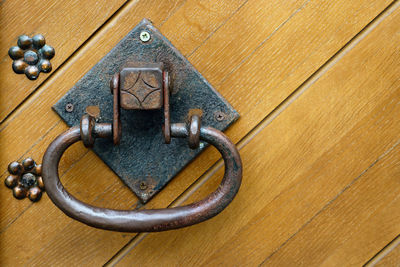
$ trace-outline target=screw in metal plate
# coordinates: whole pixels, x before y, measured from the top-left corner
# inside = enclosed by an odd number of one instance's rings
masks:
[[[141,182],[140,185],[140,189],[142,190],[146,190],[147,188],[147,184],[145,182]]]
[[[201,149],[203,149],[205,147],[205,143],[204,142],[200,142],[199,147]]]
[[[216,112],[214,116],[217,121],[221,122],[221,121],[225,120],[225,115],[226,117],[225,113],[224,113],[220,111]]]
[[[151,38],[151,36],[149,32],[147,31],[141,31],[140,34],[140,40],[143,42],[148,42]]]
[[[67,103],[65,107],[66,112],[70,112],[69,113],[73,112],[74,108],[74,105],[71,103]]]

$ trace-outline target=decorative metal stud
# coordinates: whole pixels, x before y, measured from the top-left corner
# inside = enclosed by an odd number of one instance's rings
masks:
[[[33,202],[37,202],[41,199],[42,193],[44,190],[44,184],[41,175],[41,165],[36,163],[32,158],[27,158],[20,162],[13,162],[8,165],[8,171],[10,175],[5,179],[5,185],[9,188],[13,190],[13,194],[15,198],[20,199],[27,197]]]
[[[12,66],[15,73],[20,74],[26,73],[25,74],[29,80],[35,80],[39,77],[40,72],[47,73],[51,72],[52,68],[50,61],[54,56],[55,52],[54,48],[46,44],[44,36],[39,33],[31,38],[26,35],[22,35],[18,37],[17,45],[10,48],[8,52],[10,58],[14,60]]]

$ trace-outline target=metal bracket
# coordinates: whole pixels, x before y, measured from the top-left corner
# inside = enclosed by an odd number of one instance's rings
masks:
[[[187,60],[148,20],[144,19],[125,37],[70,90],[52,107],[69,126],[78,125],[82,116],[86,113],[96,117],[97,122],[114,121],[114,127],[122,127],[120,136],[114,136],[114,142],[103,139],[96,141],[93,150],[124,182],[138,197],[144,204],[158,192],[181,170],[205,148],[205,143],[201,142],[199,148],[193,150],[187,147],[187,141],[180,139],[168,139],[169,122],[187,121],[187,114],[194,110],[201,113],[202,123],[220,130],[224,130],[238,119],[239,115]],[[162,85],[164,89],[153,95],[151,99],[146,98],[146,94]],[[141,85],[135,82],[141,72],[145,75]],[[115,101],[120,102],[121,110],[115,108]],[[115,73],[119,74],[116,91]],[[110,94],[110,80],[112,89],[114,95]],[[164,131],[160,130],[164,124]]]

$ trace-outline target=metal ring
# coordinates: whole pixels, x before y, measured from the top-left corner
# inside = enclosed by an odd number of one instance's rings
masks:
[[[80,127],[72,127],[54,140],[50,145],[44,155],[42,167],[42,176],[44,181],[46,192],[55,205],[59,207],[65,214],[72,218],[94,227],[109,230],[124,232],[155,232],[181,228],[202,222],[213,217],[222,211],[233,199],[237,193],[241,184],[242,176],[242,163],[237,149],[227,136],[218,130],[210,127],[200,127],[200,139],[214,145],[220,152],[225,163],[225,173],[221,183],[217,189],[204,199],[189,205],[166,209],[134,210],[118,210],[95,207],[80,201],[73,196],[64,188],[59,179],[58,172],[58,165],[65,150],[70,146],[81,139]],[[171,133],[172,137],[187,138],[189,133],[185,123],[171,124]],[[93,128],[95,137],[112,138],[112,129],[111,124],[102,124]]]
[[[191,149],[195,149],[199,147],[200,139],[200,135],[201,121],[199,115],[195,115],[197,114],[193,115],[192,115],[190,119],[189,132],[189,136],[188,140],[189,146]]]
[[[87,114],[85,114],[84,116],[83,114],[80,124],[80,133],[82,141],[85,147],[89,147],[87,148],[93,147],[95,140],[95,139],[93,135],[93,129],[95,125],[95,118]]]

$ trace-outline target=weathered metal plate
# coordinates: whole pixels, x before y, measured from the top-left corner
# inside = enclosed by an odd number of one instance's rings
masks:
[[[120,71],[124,67],[136,62],[163,63],[170,74],[172,94],[170,98],[171,116],[171,122],[185,122],[190,109],[203,109],[202,125],[208,125],[223,131],[240,116],[225,100],[184,57],[148,20],[144,19],[80,80],[76,83],[74,87],[55,104],[53,108],[69,126],[78,125],[81,117],[86,111],[86,106],[96,106],[100,108],[99,122],[112,122],[113,98],[110,92],[109,84],[113,74]],[[122,134],[120,146],[114,146],[111,140],[97,139],[93,150],[124,182],[144,203],[158,192],[181,170],[203,150],[206,144],[201,143],[200,148],[196,150],[189,149],[187,140],[173,138],[171,144],[164,144],[163,136],[161,127],[163,123],[163,110],[121,110]],[[152,35],[150,41],[144,43],[139,39],[139,35],[144,29]],[[73,105],[72,112],[70,104],[66,110],[68,103]]]

